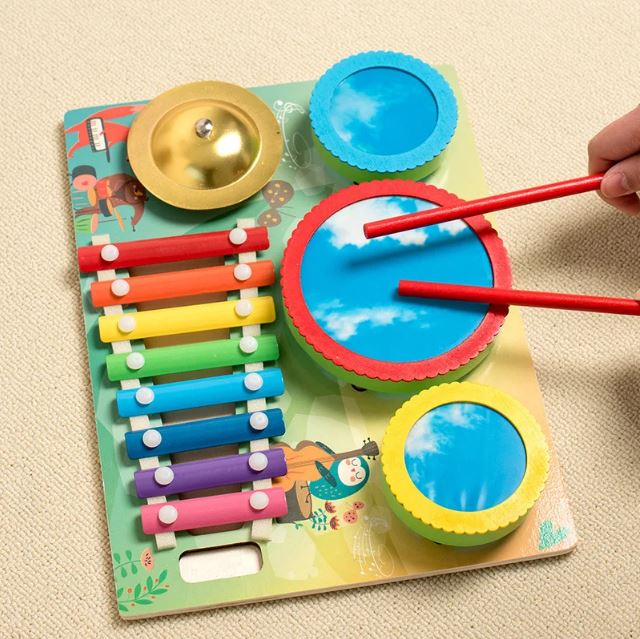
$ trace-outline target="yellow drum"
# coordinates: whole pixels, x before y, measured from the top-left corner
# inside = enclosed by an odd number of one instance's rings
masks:
[[[535,504],[545,484],[549,466],[549,454],[545,438],[536,420],[522,404],[498,389],[473,383],[464,382],[440,385],[422,392],[408,400],[394,415],[384,435],[381,458],[387,496],[394,513],[417,533],[435,542],[457,546],[476,546],[500,539],[515,529]]]

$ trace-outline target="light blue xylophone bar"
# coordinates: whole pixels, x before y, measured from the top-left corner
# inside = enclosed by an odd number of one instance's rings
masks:
[[[119,414],[123,417],[128,417],[168,412],[241,401],[278,396],[284,392],[284,384],[281,370],[277,368],[270,368],[256,373],[241,373],[190,380],[117,391],[116,400]],[[257,379],[262,384],[255,390],[249,390]]]
[[[129,458],[138,459],[151,456],[166,455],[205,448],[246,442],[258,439],[283,436],[285,428],[282,411],[278,409],[268,409],[261,412],[262,423],[260,429],[252,427],[250,420],[252,413],[244,413],[195,421],[149,429],[125,432],[125,443]],[[144,432],[155,429],[154,438],[147,437],[147,441],[153,441],[153,445],[144,445]]]

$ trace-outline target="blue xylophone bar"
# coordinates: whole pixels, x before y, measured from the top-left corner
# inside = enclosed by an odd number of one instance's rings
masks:
[[[230,444],[235,444],[265,438],[277,437],[284,434],[285,428],[282,411],[278,409],[269,409],[254,413],[245,413],[194,421],[125,433],[125,442],[128,455],[131,459],[138,459],[150,456],[158,456]]]
[[[121,417],[128,417],[168,412],[241,401],[278,396],[284,392],[284,384],[281,371],[277,368],[270,368],[257,372],[232,374],[143,387],[118,391],[116,397],[118,411]]]

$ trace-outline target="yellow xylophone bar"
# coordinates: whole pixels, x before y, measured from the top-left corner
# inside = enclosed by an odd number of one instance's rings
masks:
[[[270,295],[248,299],[227,301],[106,316],[99,317],[99,333],[101,341],[108,342],[130,340],[169,335],[199,332],[211,330],[270,323],[275,320],[275,311],[273,299]]]

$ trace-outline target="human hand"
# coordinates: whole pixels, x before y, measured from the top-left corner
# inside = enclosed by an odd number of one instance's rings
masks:
[[[588,144],[589,174],[605,172],[600,189],[600,195],[604,200],[620,210],[632,214],[640,214],[640,199],[637,192],[640,191],[640,106],[603,128]]]

